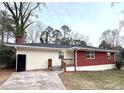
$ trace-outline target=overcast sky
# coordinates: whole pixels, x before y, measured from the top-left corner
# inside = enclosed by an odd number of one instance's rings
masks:
[[[110,7],[111,3],[100,3],[96,2],[92,3],[72,3],[55,3],[51,2],[53,3],[46,3],[48,8],[43,8],[41,13],[39,17],[42,22],[47,25],[49,25],[56,29],[58,29],[63,25],[68,25],[71,29],[80,33],[81,34],[86,35],[84,36],[89,36],[91,42],[93,46],[98,46],[100,42],[99,41],[100,35],[101,37],[102,32],[108,29],[113,29],[118,28],[119,24],[119,20],[122,19],[123,16],[121,12],[124,8],[124,3],[117,3],[112,7]]]

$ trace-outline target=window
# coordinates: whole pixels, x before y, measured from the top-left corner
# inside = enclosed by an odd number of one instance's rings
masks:
[[[95,52],[87,51],[87,56],[86,54],[87,59],[95,59]]]
[[[107,59],[111,59],[111,53],[109,52],[107,52]]]
[[[64,59],[64,52],[63,51],[59,51],[59,59]]]

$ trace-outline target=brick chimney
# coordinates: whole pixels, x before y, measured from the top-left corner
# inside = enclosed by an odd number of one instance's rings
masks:
[[[23,40],[23,36],[17,36],[16,39],[16,44],[23,44],[24,43]]]

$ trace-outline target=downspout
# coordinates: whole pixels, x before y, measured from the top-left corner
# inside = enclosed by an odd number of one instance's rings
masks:
[[[75,53],[75,71],[77,71],[77,51],[79,50],[75,50],[74,55]]]
[[[116,62],[116,53],[114,53],[114,65]]]
[[[117,53],[119,52],[114,52],[114,64],[116,64],[117,59],[116,58],[118,54]]]
[[[16,52],[16,72],[17,70],[17,46],[15,46]]]

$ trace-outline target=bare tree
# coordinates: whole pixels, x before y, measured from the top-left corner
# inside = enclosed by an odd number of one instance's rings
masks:
[[[8,41],[9,37],[11,36],[11,32],[14,31],[14,28],[12,27],[13,21],[10,17],[7,11],[3,10],[1,10],[0,13],[0,33],[1,39],[1,43],[3,46],[3,42],[9,42]],[[5,37],[7,40],[5,41]],[[8,37],[6,37],[6,36],[7,36]]]
[[[78,33],[79,32],[74,32],[74,31],[70,34],[70,38],[72,39],[72,44],[80,44],[78,43],[82,44],[82,41],[87,42],[85,43],[89,44],[89,37]]]
[[[42,23],[38,22],[36,23],[30,27],[28,27],[30,28],[26,30],[29,30],[27,32],[27,36],[29,40],[28,42],[34,43],[41,42],[39,41],[40,35],[43,31],[44,29],[44,25]]]
[[[27,28],[33,23],[30,19],[31,16],[36,16],[35,10],[42,4],[42,5],[46,5],[43,3],[38,3],[24,2],[17,2],[19,3],[13,2],[3,2],[4,5],[10,13],[10,14],[12,17],[12,18],[14,21],[15,26],[16,30],[14,31],[13,32],[15,36],[16,39],[19,35],[20,36],[23,38],[25,33],[26,28]]]
[[[116,47],[120,45],[120,40],[119,31],[116,29],[112,29],[114,30],[108,30],[104,31],[100,39],[102,41],[106,42],[106,44],[110,45],[111,49],[112,48]]]

